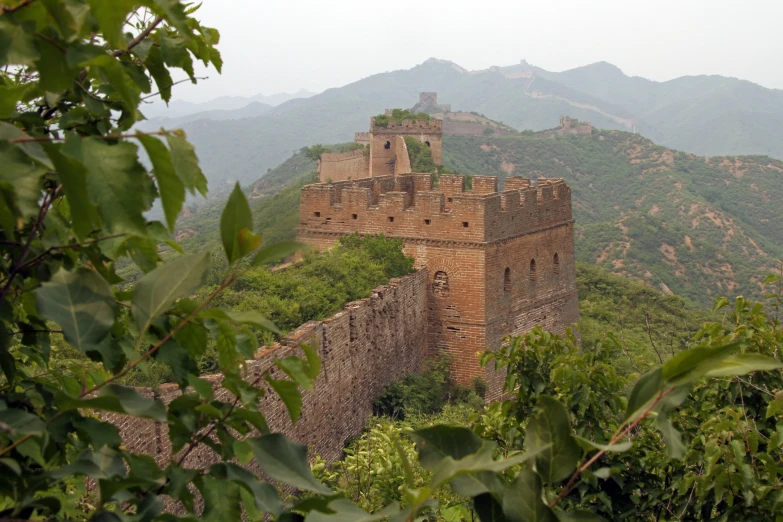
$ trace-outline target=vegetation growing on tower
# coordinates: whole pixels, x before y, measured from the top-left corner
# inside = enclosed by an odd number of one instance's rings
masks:
[[[375,118],[375,123],[376,127],[388,127],[389,122],[393,121],[399,125],[401,125],[404,120],[419,120],[430,121],[431,117],[429,114],[422,112],[414,114],[408,110],[402,109],[393,109],[390,115],[385,114],[377,115]]]

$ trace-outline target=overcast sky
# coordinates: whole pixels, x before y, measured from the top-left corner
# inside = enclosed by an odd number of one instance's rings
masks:
[[[620,67],[627,74],[663,81],[684,75],[715,74],[744,78],[770,88],[783,89],[783,0],[520,0],[498,1],[432,0],[373,2],[353,0],[318,1],[312,0],[205,0],[197,15],[205,25],[217,28],[223,36],[219,47],[225,63],[222,77],[209,70],[209,79],[195,87],[182,84],[175,98],[201,102],[221,95],[253,95],[305,89],[317,92],[344,85],[376,73],[412,67],[431,57],[447,59],[471,70],[516,63],[524,57],[532,64],[551,71],[560,71],[603,60]]]

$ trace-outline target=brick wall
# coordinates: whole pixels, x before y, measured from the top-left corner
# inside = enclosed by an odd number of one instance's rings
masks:
[[[361,149],[342,153],[323,153],[319,165],[319,178],[322,183],[329,180],[334,181],[341,181],[353,179],[365,178],[369,176],[369,158]]]
[[[464,177],[454,175],[441,175],[438,190],[433,190],[430,175],[410,174],[326,185],[307,185],[301,191],[299,241],[327,249],[346,233],[382,234],[403,239],[405,252],[427,269],[428,346],[432,354],[443,349],[452,355],[454,362],[452,370],[458,382],[469,385],[475,377],[484,377],[490,385],[489,399],[498,398],[502,381],[497,375],[480,368],[476,353],[499,347],[503,336],[522,334],[537,324],[562,333],[566,327],[578,321],[578,310],[570,188],[560,179],[533,182],[519,177],[507,177],[505,191],[497,193],[497,177],[473,176],[472,190],[466,192]]]
[[[395,147],[396,140],[408,136],[413,137],[426,144],[432,151],[433,159],[436,164],[442,164],[442,121],[437,119],[425,120],[404,120],[400,125],[391,120],[386,127],[376,126],[374,116],[370,123],[371,163],[371,176],[375,177],[406,171],[395,169],[394,162],[396,158]]]
[[[322,370],[315,383],[313,392],[304,392],[302,413],[299,422],[293,427],[283,404],[272,391],[263,400],[262,408],[271,430],[284,433],[292,439],[304,443],[330,462],[341,457],[345,439],[360,433],[371,414],[372,402],[385,386],[411,372],[419,371],[427,355],[427,271],[418,271],[374,290],[369,298],[349,304],[344,310],[324,321],[306,323],[281,342],[262,351],[258,359],[248,363],[247,381],[253,381],[269,369],[275,378],[283,378],[283,374],[273,366],[274,358],[282,358],[292,354],[302,355],[297,345],[301,342],[316,346],[322,361]],[[124,445],[130,450],[154,456],[161,465],[172,459],[166,424],[111,414],[106,418],[120,427]],[[220,460],[207,446],[201,446],[187,457],[184,467],[209,465]],[[168,403],[181,394],[175,385],[163,385],[157,390],[140,389],[144,395],[155,396]],[[219,376],[206,377],[213,381],[217,397],[227,400],[229,393],[220,386]]]

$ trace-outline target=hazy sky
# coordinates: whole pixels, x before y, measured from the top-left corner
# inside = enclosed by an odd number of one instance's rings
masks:
[[[248,95],[305,89],[317,91],[346,84],[380,72],[409,68],[431,57],[447,59],[471,70],[516,63],[521,59],[556,72],[603,60],[618,66],[627,74],[663,81],[684,75],[718,74],[746,79],[771,88],[783,89],[783,0],[525,0],[503,1],[430,0],[375,2],[351,0],[320,1],[310,0],[204,0],[198,15],[203,24],[217,28],[222,34],[220,48],[225,63],[222,77],[209,70],[210,79],[196,86],[182,85],[175,97],[199,102],[223,95]]]

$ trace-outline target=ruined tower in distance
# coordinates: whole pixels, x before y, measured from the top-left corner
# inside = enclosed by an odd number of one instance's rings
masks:
[[[406,149],[393,147],[407,134],[423,138],[436,135],[440,120],[403,122],[380,131],[372,121],[368,173],[363,177],[304,186],[301,192],[299,241],[321,248],[331,247],[346,233],[381,234],[403,240],[405,250],[427,274],[428,314],[428,350],[434,354],[443,349],[453,357],[453,372],[459,383],[470,384],[475,377],[487,377],[490,397],[496,397],[503,383],[499,376],[481,369],[476,353],[499,347],[504,336],[521,334],[538,325],[559,333],[578,320],[578,314],[571,191],[562,179],[532,181],[519,177],[507,177],[503,191],[499,193],[496,176],[473,176],[471,190],[466,190],[464,176],[440,175],[438,188],[433,188],[431,175],[402,172],[399,165],[410,164]],[[436,163],[440,163],[442,141],[429,141]]]

